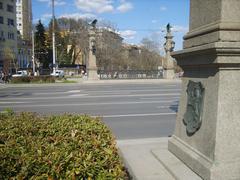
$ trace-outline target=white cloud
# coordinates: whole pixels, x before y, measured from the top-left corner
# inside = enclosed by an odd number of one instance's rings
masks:
[[[92,12],[96,13],[94,12],[100,13],[111,12],[115,9],[114,8],[112,4],[113,3],[112,0],[75,0],[75,3],[78,9],[79,9],[86,12]]]
[[[120,0],[120,5],[116,7],[114,5],[114,0],[75,0],[75,4],[78,9],[84,12],[95,13],[103,13],[112,12],[116,11],[121,12],[123,13],[128,11],[132,9],[133,7],[133,5],[125,0]]]
[[[126,39],[134,39],[136,34],[138,33],[136,31],[128,30],[124,30],[126,31],[121,31],[119,32],[122,37]]]
[[[41,16],[41,20],[44,21],[48,20],[48,19],[52,18],[52,14],[51,14],[45,13],[47,14],[44,14]]]
[[[89,13],[82,14],[80,13],[74,13],[72,14],[63,14],[59,16],[62,17],[68,18],[79,19],[89,19],[87,18],[92,19],[96,18],[96,15]]]
[[[167,7],[163,6],[161,6],[160,9],[160,11],[166,11],[167,9]]]
[[[172,27],[172,31],[175,32],[180,32],[184,33],[188,32],[189,28],[184,26],[175,25]]]
[[[123,1],[121,5],[117,7],[117,10],[120,12],[126,12],[132,9],[133,7],[133,5],[131,3]]]
[[[66,5],[66,2],[62,1],[55,1],[55,3],[53,3],[57,6],[61,6]]]

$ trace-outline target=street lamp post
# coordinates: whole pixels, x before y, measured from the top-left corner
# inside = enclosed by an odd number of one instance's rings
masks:
[[[34,34],[34,30],[32,30],[32,62],[33,74],[35,77],[36,72],[35,74],[35,47]]]
[[[58,44],[55,50],[56,56],[56,60],[57,68],[58,68],[59,63],[58,56],[58,52],[60,52],[56,49],[62,45],[60,44]]]
[[[55,74],[56,70],[56,59],[55,44],[55,20],[54,5],[54,0],[52,0],[52,38],[53,52],[53,74]]]

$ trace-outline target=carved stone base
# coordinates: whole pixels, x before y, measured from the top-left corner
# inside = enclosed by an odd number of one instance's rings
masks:
[[[205,180],[240,180],[240,123],[239,119],[240,105],[240,98],[239,94],[240,84],[240,67],[239,63],[240,53],[240,49],[236,47],[236,43],[215,43],[213,49],[205,48],[213,46],[210,44],[206,46],[185,50],[184,54],[179,53],[177,58],[180,64],[182,63],[184,71],[184,76],[182,79],[182,90],[174,135],[169,142],[168,147],[169,151],[173,153],[194,171]],[[188,100],[187,89],[189,81],[201,82],[205,90],[203,104],[201,127],[191,137],[187,132],[186,125],[183,120],[187,109]],[[232,46],[225,47],[221,45],[234,45]]]
[[[88,70],[88,80],[99,80],[99,78],[96,70]]]
[[[166,69],[165,71],[164,69],[164,74],[163,75],[164,79],[174,79],[175,77],[175,73],[173,69]]]

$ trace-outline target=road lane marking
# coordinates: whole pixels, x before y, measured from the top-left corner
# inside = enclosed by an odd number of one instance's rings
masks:
[[[165,108],[174,107],[178,107],[178,105],[171,105],[167,106],[158,106],[156,107],[160,109]]]
[[[180,93],[165,93],[163,94],[137,94],[125,95],[127,94],[121,95],[85,95],[87,94],[80,95],[82,94],[76,95],[61,96],[53,97],[24,97],[26,98],[22,97],[7,98],[3,98],[1,99],[14,100],[23,100],[21,99],[28,100],[38,100],[48,99],[46,100],[55,99],[61,99],[76,98],[76,96],[79,96],[79,98],[104,98],[121,97],[144,97],[165,96],[180,96]]]
[[[0,102],[0,104],[13,104],[11,103],[15,104],[19,104],[28,103],[26,102],[11,102],[9,101],[5,102],[7,101],[3,102],[4,101]]]
[[[109,102],[98,103],[94,102],[95,103],[70,103],[66,104],[68,103],[63,104],[57,103],[59,104],[30,104],[22,105],[22,103],[20,107],[54,107],[58,106],[56,107],[67,106],[90,106],[107,105],[121,105],[125,104],[123,105],[130,104],[145,104],[162,103],[172,103],[175,101],[162,100],[164,101],[136,101],[128,102],[130,101],[118,102],[111,102],[107,103]],[[14,105],[11,107],[19,107],[18,105]],[[0,107],[4,107],[4,105],[0,105]]]
[[[170,98],[167,99],[170,100],[174,101],[179,100],[179,96],[174,96],[176,97],[173,96]],[[150,98],[138,98],[141,100],[155,100],[157,98],[153,97],[148,97]]]
[[[78,97],[87,96],[89,94],[71,94],[73,95],[68,95],[68,97]]]
[[[67,91],[67,93],[77,93],[82,91],[80,90],[70,90],[72,91]]]
[[[62,94],[75,93],[79,93],[82,91],[78,90],[72,90],[70,91],[56,92],[49,92],[35,93],[32,94],[36,95],[44,95],[57,94]]]
[[[126,117],[137,117],[152,116],[163,116],[172,115],[176,115],[176,113],[150,113],[146,114],[129,114],[115,115],[109,115],[95,116],[93,117],[100,117],[107,118],[111,118]]]
[[[105,90],[101,91],[93,91],[95,90],[91,91],[91,90],[87,92],[92,93],[114,93],[112,92],[117,93],[121,93],[125,92],[130,93],[135,92],[133,93],[138,92],[161,92],[168,91],[172,91],[176,92],[175,91],[179,92],[182,90],[180,89],[143,89],[139,90],[138,89],[134,90],[110,90],[112,91],[108,90],[110,91]]]

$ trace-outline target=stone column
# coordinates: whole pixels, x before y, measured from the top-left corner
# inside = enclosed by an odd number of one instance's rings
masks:
[[[95,31],[96,31],[95,27],[91,27],[89,30],[89,51],[88,55],[87,70],[88,80],[99,80],[99,78],[97,74],[96,57],[96,35]]]
[[[184,38],[184,50],[172,54],[184,71],[181,96],[174,135],[169,141],[168,146],[169,151],[171,152],[205,180],[235,180],[240,179],[240,0],[191,0],[190,23],[190,30]]]
[[[166,42],[164,45],[165,53],[166,53],[165,57],[165,61],[163,66],[164,68],[164,79],[174,79],[175,77],[174,67],[173,58],[172,58],[170,53],[173,51],[175,44],[176,43],[172,40],[173,38],[173,37],[171,33],[171,28],[170,24],[168,24],[166,30],[167,28],[167,35],[165,36]]]

